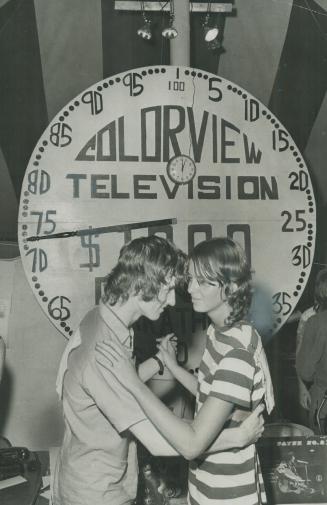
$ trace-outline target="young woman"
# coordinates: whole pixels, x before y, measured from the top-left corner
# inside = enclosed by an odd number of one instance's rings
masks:
[[[224,428],[238,426],[264,399],[269,413],[273,407],[273,397],[269,372],[259,335],[248,321],[244,320],[251,301],[251,272],[242,249],[230,238],[216,238],[198,244],[190,256],[188,290],[191,296],[194,310],[208,315],[211,321],[208,331],[208,337],[197,379],[178,365],[167,345],[161,349],[166,365],[177,379],[196,396],[196,409],[194,419],[191,424],[175,416],[138,378],[129,360],[120,346],[104,343],[97,346],[97,359],[100,365],[110,371],[135,397],[148,417],[161,433],[180,454],[190,461],[189,484],[189,501],[191,505],[207,505],[216,503],[232,505],[253,505],[265,501],[265,497],[259,463],[254,444],[233,450],[210,453],[210,446]]]

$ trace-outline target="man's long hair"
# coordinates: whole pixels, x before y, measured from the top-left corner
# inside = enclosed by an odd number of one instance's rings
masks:
[[[137,295],[140,293],[144,301],[149,301],[157,297],[161,287],[169,282],[172,277],[176,277],[176,284],[185,282],[186,255],[172,243],[166,239],[153,235],[153,236],[137,238],[128,243],[122,247],[117,264],[107,276],[104,290],[103,301],[113,306],[117,301],[126,302],[130,295]]]
[[[245,317],[250,306],[252,295],[251,276],[251,271],[244,252],[242,248],[230,238],[224,237],[217,237],[197,244],[189,257],[193,262],[195,271],[198,281],[218,282],[222,287],[223,292],[227,302],[232,309],[225,323],[231,325],[239,321]],[[237,289],[233,291],[231,287],[232,282],[237,285]]]

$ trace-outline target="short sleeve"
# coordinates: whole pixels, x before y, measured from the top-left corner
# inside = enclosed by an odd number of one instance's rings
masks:
[[[251,407],[251,394],[253,386],[255,371],[255,365],[253,355],[248,351],[244,349],[233,349],[224,356],[220,362],[215,372],[212,382],[212,386],[209,395],[234,404],[247,409]]]
[[[136,400],[120,383],[112,374],[103,368],[100,370],[94,359],[86,365],[83,376],[83,387],[93,399],[97,406],[116,429],[120,433],[126,430],[135,424],[146,419],[146,415]]]

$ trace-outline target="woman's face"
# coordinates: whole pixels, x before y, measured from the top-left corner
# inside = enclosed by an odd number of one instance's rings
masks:
[[[189,276],[188,291],[192,298],[193,309],[197,312],[206,313],[210,316],[214,316],[217,311],[225,304],[226,300],[224,293],[223,285],[221,283],[209,281],[204,278],[202,279],[196,276],[193,261],[191,260],[189,264]]]

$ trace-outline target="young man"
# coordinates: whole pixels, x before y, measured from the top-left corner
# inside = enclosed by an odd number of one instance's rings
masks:
[[[309,393],[309,399],[307,407],[309,408],[309,426],[317,434],[324,434],[327,417],[327,408],[324,400],[327,388],[327,348],[326,344],[327,340],[326,334],[327,316],[327,269],[325,268],[318,273],[315,283],[314,302],[313,310],[300,330],[301,339],[298,345],[296,359],[296,367],[299,378],[303,381]]]
[[[88,313],[65,350],[59,369],[57,387],[63,402],[65,425],[64,440],[58,457],[54,478],[54,505],[119,505],[131,503],[136,496],[137,476],[137,465],[132,436],[136,437],[154,455],[177,455],[176,451],[172,448],[148,419],[135,399],[109,372],[100,371],[95,359],[95,344],[104,340],[121,343],[130,357],[133,353],[133,332],[131,327],[142,315],[151,320],[157,320],[166,306],[175,304],[175,287],[184,277],[185,255],[171,243],[157,236],[134,239],[122,248],[117,264],[108,275],[103,298],[100,304]],[[241,429],[226,430],[216,442],[218,448],[245,444],[263,429],[258,413],[246,422]],[[159,354],[141,364],[138,371],[139,376],[144,382],[157,373],[162,365]]]

